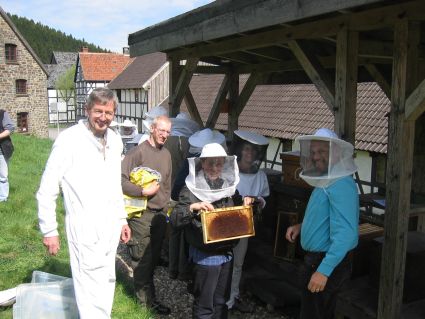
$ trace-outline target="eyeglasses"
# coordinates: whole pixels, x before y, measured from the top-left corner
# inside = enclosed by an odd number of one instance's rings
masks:
[[[106,111],[105,112],[101,110],[95,109],[94,109],[91,111],[94,116],[99,118],[103,115],[108,119],[112,119],[114,116],[114,112]]]
[[[155,130],[162,134],[166,134],[168,135],[172,132],[169,130],[161,129],[157,128],[154,128]]]

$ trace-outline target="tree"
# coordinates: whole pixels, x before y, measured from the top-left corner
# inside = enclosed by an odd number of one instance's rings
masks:
[[[76,69],[76,65],[73,65],[62,74],[57,80],[55,84],[55,88],[59,93],[60,97],[67,102],[67,105],[70,99],[75,97],[74,90],[75,92],[75,87],[74,78]]]

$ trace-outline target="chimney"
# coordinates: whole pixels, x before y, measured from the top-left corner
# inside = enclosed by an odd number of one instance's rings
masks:
[[[123,47],[123,55],[128,55],[129,56],[130,55],[130,51],[129,47]]]
[[[85,46],[82,46],[81,49],[80,53],[81,52],[89,52],[89,48]]]

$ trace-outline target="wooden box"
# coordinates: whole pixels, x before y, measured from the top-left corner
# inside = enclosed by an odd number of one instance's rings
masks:
[[[231,207],[217,209],[210,211],[201,211],[201,219],[203,230],[203,239],[205,244],[228,240],[253,236],[255,235],[252,206],[237,206]]]
[[[298,240],[294,243],[287,241],[285,237],[286,233],[288,227],[299,223],[299,214],[295,212],[290,212],[278,211],[278,219],[276,233],[274,249],[274,255],[275,257],[290,261],[293,261],[296,255],[296,251],[299,246]]]
[[[282,161],[283,184],[293,186],[305,188],[311,188],[311,186],[304,181],[299,175],[302,169],[300,165],[300,156],[299,151],[294,151],[290,152],[286,152],[279,154]]]
[[[413,231],[409,231],[407,238],[407,243],[405,267],[403,297],[403,301],[407,303],[416,301],[425,298],[425,291],[424,287],[425,279],[425,233]],[[377,237],[372,242],[372,251],[370,255],[370,267],[369,282],[378,289],[379,286],[380,275],[381,267],[381,262],[382,248],[384,240],[384,237]],[[394,262],[390,260],[387,262]]]

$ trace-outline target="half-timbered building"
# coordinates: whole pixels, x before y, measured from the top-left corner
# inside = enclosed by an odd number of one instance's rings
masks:
[[[87,47],[83,47],[77,58],[75,76],[74,80],[76,93],[76,119],[78,119],[85,116],[84,107],[88,96],[94,88],[106,86],[109,82],[122,72],[131,60],[128,54],[106,53],[93,53],[89,52]]]
[[[164,53],[159,52],[137,57],[118,75],[107,86],[116,92],[119,102],[119,106],[116,113],[117,122],[122,122],[126,119],[130,119],[138,127],[138,131],[141,132],[142,126],[142,120],[144,113],[154,106],[164,103],[168,96],[168,64]]]
[[[48,72],[48,80],[47,84],[48,96],[48,101],[49,123],[55,123],[59,122],[64,123],[71,123],[75,122],[75,90],[61,90],[57,88],[57,83],[58,79],[71,69],[76,66],[78,52],[62,52],[54,51],[51,56],[50,63],[45,65]]]

